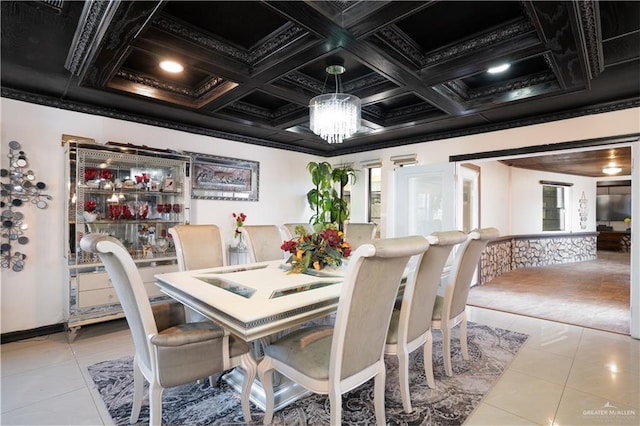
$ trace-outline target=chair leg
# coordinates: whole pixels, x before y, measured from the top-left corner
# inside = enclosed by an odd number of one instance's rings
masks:
[[[469,357],[467,341],[467,324],[466,313],[463,313],[460,328],[460,339],[461,349],[462,355],[464,360],[469,360]]]
[[[150,419],[150,426],[162,425],[162,394],[164,389],[157,383],[150,383],[149,390]]]
[[[329,389],[330,411],[330,425],[342,425],[342,397],[340,389],[335,385]]]
[[[258,366],[258,375],[263,387],[265,394],[265,412],[262,424],[267,425],[271,423],[273,419],[274,407],[273,375],[274,371],[271,359],[265,356]]]
[[[430,388],[435,389],[435,383],[433,369],[432,352],[433,354],[433,338],[431,330],[428,330],[426,334],[426,341],[424,345],[424,366],[427,383]]]
[[[398,359],[399,377],[399,381],[401,397],[403,405],[403,408],[406,413],[410,413],[412,409],[409,390],[409,354],[399,348],[398,347],[397,355]]]
[[[137,423],[141,409],[142,401],[143,400],[144,384],[145,379],[138,365],[137,361],[137,357],[134,357],[133,365],[134,375],[134,393],[133,398],[132,409],[130,417],[130,424],[134,424]]]
[[[451,331],[448,327],[443,325],[441,329],[442,333],[443,347],[443,356],[444,362],[445,372],[447,376],[452,376],[453,372],[452,373],[451,354]]]
[[[374,379],[374,401],[376,421],[376,425],[386,425],[385,406],[385,383],[386,373],[384,361],[382,358],[378,365],[378,372]],[[334,424],[340,424],[339,422],[337,423],[331,423]]]
[[[244,371],[244,377],[242,389],[241,400],[243,415],[246,422],[250,423],[252,420],[250,409],[250,395],[252,386],[256,375],[257,365],[250,353],[246,353],[240,357],[240,366]]]

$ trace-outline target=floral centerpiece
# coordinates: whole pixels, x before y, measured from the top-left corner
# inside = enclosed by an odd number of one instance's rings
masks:
[[[286,262],[292,265],[291,272],[296,273],[305,273],[310,266],[316,270],[320,270],[328,266],[340,266],[345,258],[351,256],[351,246],[343,237],[343,232],[333,228],[329,227],[318,233],[308,234],[304,233],[304,228],[300,227],[296,229],[297,237],[282,243],[281,249],[292,254]]]

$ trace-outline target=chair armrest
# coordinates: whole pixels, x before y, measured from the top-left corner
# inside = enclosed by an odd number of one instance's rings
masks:
[[[225,335],[224,330],[216,324],[209,322],[196,322],[177,325],[162,331],[157,334],[149,336],[149,341],[156,346],[172,347],[185,345],[193,343],[202,342],[209,340],[220,339]]]

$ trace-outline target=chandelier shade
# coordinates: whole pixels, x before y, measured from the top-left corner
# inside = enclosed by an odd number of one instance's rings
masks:
[[[341,143],[359,130],[361,121],[361,100],[357,97],[351,94],[339,93],[339,75],[345,72],[345,67],[341,65],[331,65],[326,68],[326,72],[335,77],[335,83],[336,93],[322,94],[311,99],[309,104],[310,114],[310,128],[312,132],[324,139],[330,144]]]
[[[311,99],[309,106],[310,110],[310,129],[316,134],[331,144],[344,142],[342,141],[352,135],[359,130],[361,119],[361,102],[359,98],[351,94],[335,93],[318,95]]]

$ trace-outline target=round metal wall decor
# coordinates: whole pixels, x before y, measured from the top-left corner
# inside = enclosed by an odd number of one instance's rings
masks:
[[[0,202],[2,223],[1,230],[1,267],[9,268],[16,272],[22,271],[25,265],[26,255],[15,248],[21,245],[26,245],[30,239],[23,233],[28,229],[28,225],[23,221],[25,215],[16,209],[32,204],[41,209],[49,207],[47,201],[53,200],[51,196],[42,192],[47,187],[44,182],[36,181],[35,173],[32,169],[25,170],[28,165],[27,157],[18,141],[9,141],[9,169],[1,168],[0,175],[2,181],[1,185]]]

